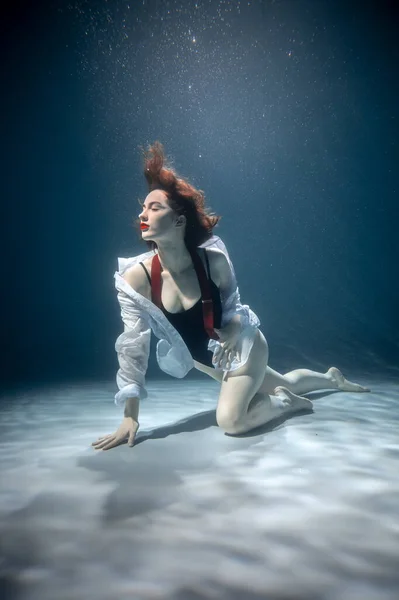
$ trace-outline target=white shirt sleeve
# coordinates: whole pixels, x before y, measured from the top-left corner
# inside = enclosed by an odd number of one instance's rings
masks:
[[[225,255],[230,267],[230,271],[227,278],[219,287],[222,309],[222,313],[221,328],[224,328],[232,319],[237,313],[240,317],[241,334],[236,347],[239,352],[240,360],[233,358],[231,365],[228,371],[233,371],[239,368],[246,363],[253,345],[257,329],[260,325],[260,321],[257,315],[252,311],[248,305],[242,305],[240,298],[240,294],[233,265],[226,251],[219,247]],[[208,349],[214,353],[220,348],[220,342],[216,340],[210,339],[208,345]],[[215,370],[225,370],[224,368],[220,368],[214,365]]]
[[[234,267],[226,247],[223,241],[218,236],[214,235],[207,241],[200,246],[203,247],[213,248],[222,252],[225,256],[229,264],[230,270],[230,275],[227,281],[219,288],[222,307],[222,320],[221,327],[225,327],[231,320],[235,314],[239,314],[241,318],[241,324],[243,329],[248,327],[253,328],[259,327],[260,321],[256,314],[252,311],[248,305],[242,305]]]
[[[115,348],[118,357],[119,367],[116,377],[116,380],[119,391],[115,397],[115,404],[124,407],[127,397],[138,397],[143,400],[148,396],[145,386],[145,377],[148,365],[150,350],[151,329],[143,311],[133,305],[132,299],[124,292],[119,290],[117,295],[121,310],[121,315],[124,326],[124,332],[116,339]]]
[[[252,311],[248,305],[243,305],[241,302],[239,289],[233,265],[228,255],[225,254],[230,267],[229,277],[219,289],[222,307],[222,321],[221,326],[224,327],[229,323],[235,314],[240,315],[242,329],[247,327],[256,328],[260,326],[260,321],[256,314]]]

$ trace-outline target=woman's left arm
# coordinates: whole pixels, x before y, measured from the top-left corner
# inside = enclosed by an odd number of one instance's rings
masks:
[[[215,352],[213,359],[215,366],[225,366],[228,370],[234,357],[240,360],[240,356],[236,346],[242,330],[242,324],[241,315],[235,311],[241,304],[235,275],[233,267],[223,252],[219,251],[213,251],[211,263],[212,278],[218,286],[221,296],[223,315],[222,321],[223,325],[220,329],[214,328],[219,337],[220,346]]]

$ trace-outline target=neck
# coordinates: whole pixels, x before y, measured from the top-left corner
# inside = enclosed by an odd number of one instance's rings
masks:
[[[157,242],[157,249],[161,266],[163,270],[171,273],[178,274],[188,269],[192,264],[192,259],[183,239],[182,240],[164,241]]]

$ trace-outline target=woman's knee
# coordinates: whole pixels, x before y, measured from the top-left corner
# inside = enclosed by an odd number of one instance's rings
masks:
[[[245,419],[250,401],[258,391],[263,379],[267,367],[268,351],[268,345],[261,331],[257,329],[257,334],[247,363],[235,371],[227,374],[227,378],[223,382],[216,413],[216,419],[218,426],[227,433],[236,433]]]
[[[216,413],[216,420],[218,425],[225,433],[234,434],[236,431],[240,422],[240,417],[232,411],[224,410],[223,411],[217,410]]]

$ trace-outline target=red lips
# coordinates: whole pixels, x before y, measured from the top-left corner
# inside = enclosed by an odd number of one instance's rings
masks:
[[[143,223],[140,224],[140,229],[142,230],[146,230],[150,227],[147,224]]]

